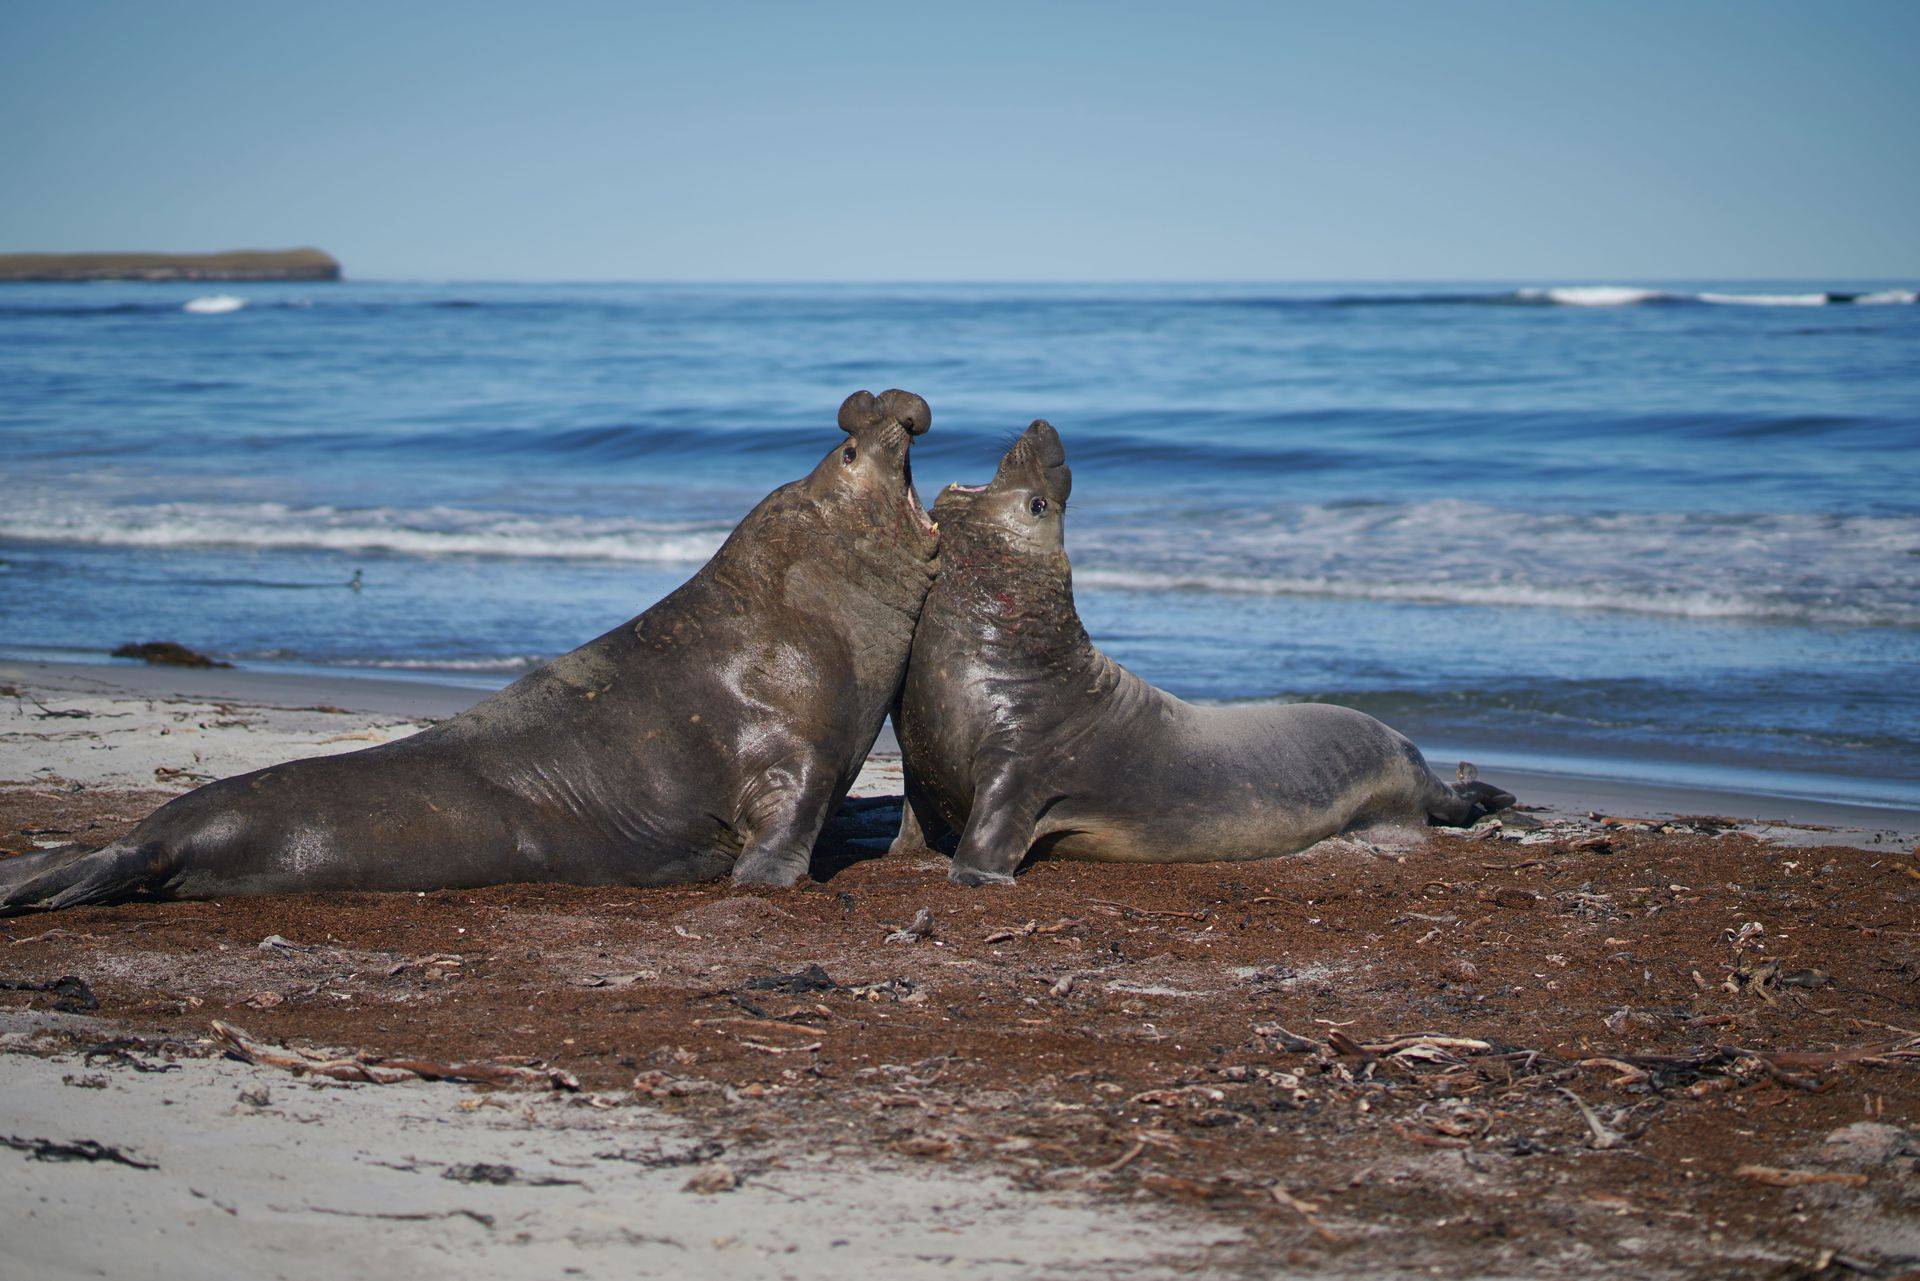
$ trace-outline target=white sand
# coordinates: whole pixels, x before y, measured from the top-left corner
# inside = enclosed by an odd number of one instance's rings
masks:
[[[1080,1194],[1019,1192],[997,1176],[907,1161],[887,1164],[777,1143],[725,1152],[720,1159],[747,1173],[734,1191],[706,1194],[685,1190],[696,1164],[648,1166],[647,1161],[686,1155],[700,1137],[650,1108],[626,1101],[602,1110],[575,1096],[483,1093],[448,1084],[316,1085],[279,1071],[215,1059],[180,1059],[178,1070],[152,1074],[18,1052],[0,1055],[0,1136],[101,1141],[159,1168],[147,1171],[107,1162],[39,1161],[0,1147],[0,1278],[286,1277],[302,1281],[389,1276],[487,1278],[887,1278],[1170,1277],[1208,1245],[1232,1242],[1220,1228],[1181,1228],[1168,1212],[1121,1211]],[[454,1182],[445,1171],[474,1163],[512,1166],[518,1179],[576,1181],[551,1186]],[[0,1015],[0,1050],[24,1047],[59,1016]],[[263,1090],[265,1106],[243,1101],[241,1093]],[[64,1083],[102,1079],[102,1089]]]

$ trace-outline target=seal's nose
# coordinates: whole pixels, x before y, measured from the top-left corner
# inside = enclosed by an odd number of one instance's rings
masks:
[[[879,405],[885,418],[898,424],[914,436],[922,435],[930,428],[931,412],[927,402],[916,394],[898,389],[889,389],[878,398]]]
[[[1043,419],[1035,419],[1023,434],[1020,442],[1033,462],[1042,467],[1060,466],[1065,460],[1064,447],[1056,430],[1049,422]]]
[[[843,430],[853,434],[896,423],[916,437],[930,428],[931,413],[926,401],[916,394],[898,389],[891,389],[876,397],[865,391],[859,391],[848,397],[839,411],[839,425]]]

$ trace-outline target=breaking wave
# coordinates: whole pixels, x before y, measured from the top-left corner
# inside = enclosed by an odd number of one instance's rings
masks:
[[[0,540],[159,549],[229,547],[270,550],[321,550],[425,556],[468,556],[668,563],[701,562],[719,547],[730,526],[715,522],[660,522],[584,517],[538,517],[446,507],[416,509],[305,507],[276,503],[236,504],[178,503],[122,506],[42,503],[0,513]]]
[[[1096,311],[1117,307],[1155,306],[1286,309],[1434,306],[1509,306],[1603,308],[1650,306],[1734,306],[1767,308],[1848,305],[1913,305],[1920,302],[1920,291],[1912,288],[1693,290],[1614,284],[1568,284],[1514,288],[1387,289],[1324,293],[1301,291],[1268,294],[1206,289],[1171,292],[1155,300],[1119,300],[1096,293],[1080,296],[1069,291],[1042,297],[981,300],[979,307],[1022,310],[1060,306]],[[0,304],[0,319],[119,317],[138,315],[222,314],[242,310],[324,309],[329,315],[356,314],[371,318],[452,313],[542,315],[618,315],[672,312],[682,301],[671,295],[646,295],[624,302],[587,293],[570,300],[502,295],[465,298],[379,297],[358,293],[330,296],[323,294],[299,297],[212,295],[180,301],[177,294],[161,300],[73,302],[64,294],[54,301]],[[896,298],[893,306],[914,305],[910,298]]]
[[[247,306],[247,300],[233,295],[212,295],[192,299],[182,306],[181,311],[194,314],[225,314],[239,311]]]
[[[1532,513],[1452,499],[1400,504],[1298,504],[1251,515],[1200,535],[1169,520],[1149,527],[1098,526],[1073,535],[1077,585],[1134,592],[1194,592],[1625,612],[1694,618],[1788,621],[1821,625],[1920,627],[1920,516],[1844,517],[1813,514]]]
[[[1069,536],[1079,585],[1098,590],[1313,597],[1568,610],[1602,610],[1696,618],[1794,621],[1819,625],[1920,627],[1920,515],[1840,516],[1810,513],[1526,512],[1454,498],[1400,503],[1292,503],[1204,516],[1151,501],[1118,513],[1095,511],[1076,518]],[[117,504],[68,498],[58,503],[41,498],[0,514],[0,538],[11,542],[161,549],[229,548],[682,565],[698,564],[717,550],[732,520],[676,520],[534,515],[453,507],[363,508],[257,503]]]

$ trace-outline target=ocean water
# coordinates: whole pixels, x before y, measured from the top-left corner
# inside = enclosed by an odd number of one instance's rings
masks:
[[[1077,479],[1068,528],[1083,615],[1105,649],[1150,680],[1197,700],[1326,699],[1365,708],[1410,733],[1435,757],[1530,765],[1911,806],[1920,803],[1920,313],[1909,281],[1424,286],[1269,286],[77,285],[0,287],[0,650],[17,656],[96,657],[125,640],[171,638],[247,665],[369,670],[495,684],[637,612],[685,578],[761,493],[807,469],[835,440],[834,409],[851,389],[906,386],[932,402],[935,429],[915,447],[921,490],[987,478],[1005,441],[1037,415],[1061,429]]]

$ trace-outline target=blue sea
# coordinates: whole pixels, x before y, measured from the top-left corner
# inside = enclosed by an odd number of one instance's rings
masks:
[[[1909,282],[1568,282],[1563,285],[756,286],[453,284],[0,286],[0,650],[17,657],[97,658],[125,640],[173,639],[242,664],[498,683],[636,613],[684,579],[764,491],[805,471],[835,441],[835,408],[850,390],[902,386],[928,397],[935,427],[915,448],[922,493],[989,476],[1003,443],[1035,416],[1061,429],[1077,479],[1068,530],[1083,616],[1103,648],[1148,679],[1197,700],[1329,700],[1364,708],[1411,734],[1435,757],[1920,806],[1920,313]]]

